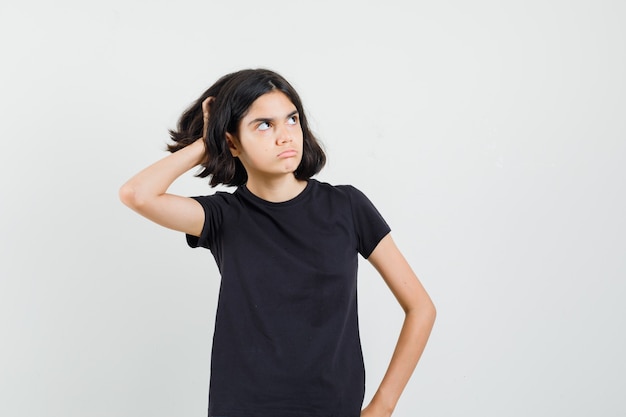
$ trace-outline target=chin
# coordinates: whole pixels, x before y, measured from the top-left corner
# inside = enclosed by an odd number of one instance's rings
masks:
[[[286,167],[284,172],[289,173],[295,173],[299,165],[293,164],[295,165],[290,165]]]

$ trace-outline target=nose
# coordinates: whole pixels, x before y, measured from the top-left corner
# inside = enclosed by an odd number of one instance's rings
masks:
[[[283,144],[291,142],[293,139],[290,131],[287,127],[283,126],[284,127],[279,128],[277,132],[277,143],[282,145]]]

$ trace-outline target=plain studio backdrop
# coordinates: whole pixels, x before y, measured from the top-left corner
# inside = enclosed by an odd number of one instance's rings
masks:
[[[116,1],[4,1],[0,7],[0,119],[2,139],[0,154],[0,416],[99,417],[206,416],[210,349],[219,278],[210,251],[188,249],[182,234],[158,227],[124,207],[117,198],[120,185],[141,168],[166,155],[167,129],[174,127],[180,113],[222,74],[244,68],[265,66],[286,76],[300,93],[314,129],[326,147],[330,162],[317,178],[336,184],[351,183],[366,193],[390,223],[394,237],[435,301],[439,315],[429,344],[394,416],[625,416],[626,242],[626,3],[619,1],[294,1]],[[362,261],[359,280],[361,328],[367,373],[366,402],[371,397],[387,366],[404,315],[370,264]],[[214,192],[191,172],[176,182],[172,189],[187,196]]]

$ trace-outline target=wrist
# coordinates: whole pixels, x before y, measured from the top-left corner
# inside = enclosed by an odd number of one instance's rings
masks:
[[[206,154],[206,147],[203,138],[199,138],[187,147],[193,152],[194,159],[195,161],[195,165],[198,165],[204,162]]]
[[[375,396],[366,407],[367,411],[371,413],[372,416],[389,417],[393,414],[393,407],[386,405]]]

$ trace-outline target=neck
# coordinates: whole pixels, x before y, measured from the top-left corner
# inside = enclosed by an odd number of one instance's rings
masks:
[[[249,177],[246,186],[249,191],[261,199],[271,202],[282,202],[290,200],[294,198],[302,192],[306,186],[307,182],[303,180],[296,179],[294,175],[286,175],[275,178],[265,178],[261,180]]]

